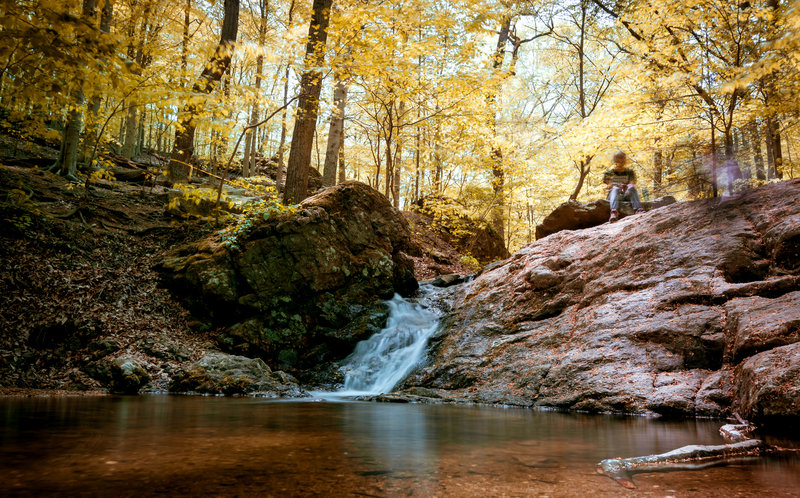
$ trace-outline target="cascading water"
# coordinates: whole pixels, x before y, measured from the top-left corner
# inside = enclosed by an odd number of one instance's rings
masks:
[[[428,340],[438,327],[439,316],[429,308],[396,295],[388,302],[389,314],[386,326],[382,331],[359,343],[342,368],[345,374],[344,390],[337,394],[345,395],[379,394],[389,392],[402,380],[406,377],[422,358]],[[431,288],[424,286],[419,290],[424,296],[430,294]]]

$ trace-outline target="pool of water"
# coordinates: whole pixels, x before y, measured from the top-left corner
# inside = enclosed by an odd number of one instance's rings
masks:
[[[640,473],[633,477],[638,489],[628,491],[595,470],[600,459],[660,453],[688,444],[721,444],[718,421],[668,421],[658,419],[589,415],[485,407],[322,401],[273,401],[260,399],[152,395],[133,397],[62,397],[0,398],[0,496],[46,494],[136,496],[156,494],[185,495],[336,496],[800,496],[800,457],[755,458],[700,470]]]

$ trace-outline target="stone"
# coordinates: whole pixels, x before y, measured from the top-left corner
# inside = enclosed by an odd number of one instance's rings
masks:
[[[456,285],[464,281],[464,276],[457,274],[447,274],[438,276],[429,283],[436,287],[449,287],[453,285]]]
[[[558,206],[555,210],[545,217],[541,224],[536,226],[535,235],[537,240],[563,230],[575,230],[593,227],[608,222],[610,215],[610,202],[606,199],[601,199],[588,203],[583,203],[576,200],[570,200]],[[652,201],[642,201],[643,210],[647,211],[675,203],[676,199],[671,196],[665,196]],[[620,219],[635,214],[629,202],[621,202],[619,212]]]
[[[164,284],[198,316],[223,329],[219,344],[228,352],[261,357],[272,365],[290,369],[295,373],[318,367],[321,362],[334,362],[346,356],[375,320],[375,306],[397,293],[408,296],[418,288],[411,257],[418,249],[412,241],[408,223],[383,195],[365,184],[351,181],[328,188],[302,202],[296,211],[256,222],[251,231],[238,240],[239,249],[230,249],[215,236],[187,245],[166,255],[159,266]],[[361,317],[362,312],[370,315],[365,321]]]
[[[729,353],[733,358],[738,360],[775,347],[794,343],[800,341],[800,291],[796,291],[774,299],[757,296],[734,299],[727,302],[725,307],[729,323],[728,332]]]
[[[127,357],[122,357],[112,360],[109,367],[110,379],[109,387],[112,393],[137,394],[141,388],[150,382],[150,377],[146,370],[135,360]]]
[[[735,406],[739,414],[749,420],[796,420],[800,414],[800,342],[789,345],[774,348],[749,358],[741,364],[737,378]]]
[[[306,394],[300,389],[296,379],[282,371],[273,372],[261,358],[250,358],[220,353],[210,353],[184,370],[175,373],[169,387],[171,392],[191,392],[209,394],[256,394],[272,397],[302,397]]]
[[[474,279],[448,289],[452,301],[439,330],[430,340],[428,360],[400,384],[402,390],[433,389],[444,398],[493,403],[542,406],[597,412],[654,413],[673,416],[730,416],[736,410],[755,421],[777,417],[798,418],[799,361],[798,323],[800,304],[800,270],[783,255],[794,250],[793,233],[800,228],[800,180],[794,179],[743,192],[739,197],[678,203],[609,224],[578,230],[563,230],[526,246],[508,259],[485,268]]]
[[[93,360],[99,359],[119,351],[122,347],[121,343],[116,338],[100,338],[93,341],[88,345],[88,350]]]

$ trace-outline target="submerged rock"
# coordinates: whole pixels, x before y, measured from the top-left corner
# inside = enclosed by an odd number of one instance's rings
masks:
[[[296,379],[287,373],[280,371],[273,372],[259,357],[254,359],[220,353],[210,353],[184,371],[176,372],[170,385],[170,391],[177,392],[192,392],[208,394],[258,394],[273,397],[300,397],[306,395],[300,388]]]
[[[800,246],[800,180],[792,180],[749,191],[736,198],[686,202],[582,231],[563,231],[529,245],[504,262],[484,270],[476,279],[457,287],[452,312],[445,317],[442,330],[431,340],[430,361],[408,378],[403,386],[436,389],[442,397],[465,398],[476,402],[547,406],[588,411],[651,412],[675,415],[727,415],[738,409],[749,417],[798,417],[800,352],[797,348],[800,298],[800,259],[792,259]]]
[[[407,254],[418,249],[412,244],[408,223],[383,195],[361,182],[344,182],[305,200],[295,213],[280,215],[256,223],[251,232],[238,240],[239,249],[230,249],[215,236],[176,250],[166,256],[160,266],[166,285],[185,302],[196,315],[206,317],[225,330],[220,336],[220,346],[231,352],[262,357],[271,364],[296,371],[340,359],[350,353],[355,343],[364,338],[364,332],[385,321],[385,310],[379,303],[397,293],[408,295],[419,287],[413,273],[413,262]]]

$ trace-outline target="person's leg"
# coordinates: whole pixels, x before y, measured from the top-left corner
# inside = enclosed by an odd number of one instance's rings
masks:
[[[634,210],[634,212],[638,212],[642,209],[642,205],[639,197],[638,192],[634,186],[629,186],[626,192],[626,196],[630,198],[631,203]]]
[[[610,203],[610,207],[611,211],[618,211],[619,206],[620,188],[617,186],[613,186],[609,193],[608,198]]]

